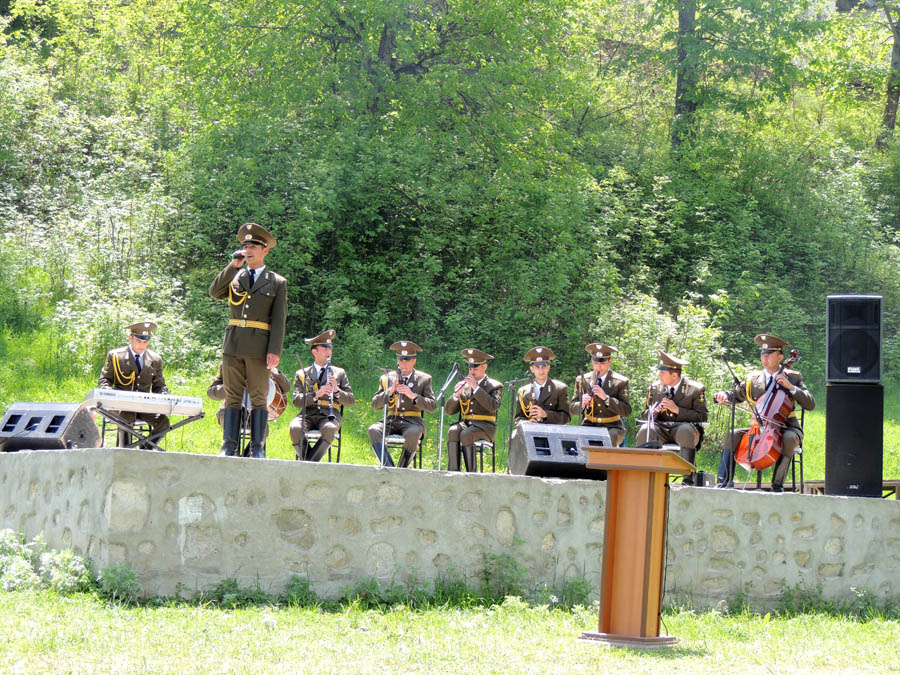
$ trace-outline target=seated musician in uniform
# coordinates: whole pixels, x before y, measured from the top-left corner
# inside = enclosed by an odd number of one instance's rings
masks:
[[[371,404],[374,410],[383,410],[387,404],[386,417],[387,427],[381,420],[368,427],[369,440],[375,454],[383,466],[394,466],[391,456],[383,441],[387,435],[396,434],[403,436],[404,442],[402,454],[397,464],[400,468],[407,468],[415,457],[419,442],[427,430],[423,416],[425,412],[434,412],[436,405],[432,384],[432,376],[415,368],[418,352],[423,351],[420,346],[410,341],[397,341],[389,347],[396,353],[397,371],[383,374],[379,381],[379,388],[373,397]]]
[[[448,428],[448,471],[460,471],[460,452],[467,472],[475,472],[475,442],[480,440],[494,442],[497,428],[497,413],[501,405],[503,390],[502,383],[487,376],[488,361],[494,357],[478,349],[468,348],[460,351],[467,364],[468,374],[456,384],[453,395],[447,400],[444,407],[445,413],[452,415],[459,412],[460,420]]]
[[[331,358],[336,330],[330,329],[314,337],[303,340],[310,346],[314,362],[306,368],[301,368],[296,372],[293,389],[293,405],[303,411],[290,422],[289,433],[297,460],[319,462],[330,447],[342,423],[340,407],[349,408],[355,403],[355,397],[344,369],[331,365]],[[305,430],[318,430],[321,435],[314,447],[308,448],[305,438]]]
[[[610,370],[613,355],[619,351],[614,347],[598,343],[590,343],[584,349],[591,355],[592,365],[592,372],[581,374],[576,379],[570,409],[571,415],[580,415],[581,426],[604,427],[609,431],[611,444],[615,447],[621,446],[625,437],[625,426],[622,418],[631,415],[631,406],[629,392],[629,379]]]
[[[779,373],[780,365],[784,357],[783,349],[791,345],[781,339],[769,334],[759,334],[753,340],[759,346],[762,370],[751,372],[741,386],[735,385],[731,392],[719,391],[714,396],[717,403],[728,404],[747,401],[753,405],[778,385],[804,410],[813,410],[815,406],[814,397],[805,386],[802,375],[797,371],[786,369]],[[793,456],[804,436],[795,410],[788,418],[786,426],[782,431],[782,445],[781,454],[774,464],[772,483],[772,492],[783,492],[784,481]],[[726,438],[717,476],[717,487],[734,487],[735,453],[748,429],[742,428],[729,433]]]
[[[225,410],[226,406],[225,401],[225,392],[221,364],[218,368],[216,377],[208,388],[207,393],[209,399],[223,401],[216,413],[216,418],[221,428],[224,424]],[[286,376],[277,369],[277,367],[270,368],[270,379],[274,384],[278,393],[286,399],[290,387],[290,383]],[[245,407],[242,424],[246,428],[249,424],[249,411]],[[269,433],[269,425],[267,424],[264,431],[263,442],[263,451],[265,454],[265,442]]]
[[[138,322],[127,327],[129,345],[109,351],[98,381],[99,388],[167,394],[168,390],[165,382],[161,356],[147,347],[153,332],[158,328],[154,322]],[[120,411],[119,416],[132,425],[136,419],[146,422],[150,428],[152,434],[162,433],[155,441],[160,442],[171,425],[167,415]],[[126,447],[131,441],[131,433],[119,429],[117,436],[117,447]]]
[[[568,396],[568,388],[563,382],[549,378],[551,363],[556,357],[553,351],[543,346],[539,346],[527,351],[523,360],[530,364],[529,368],[534,377],[533,382],[520,387],[517,393],[518,403],[514,417],[514,423],[527,422],[554,424],[568,424],[571,418]]]
[[[638,447],[648,442],[673,443],[680,445],[680,455],[694,465],[697,447],[701,438],[701,423],[707,422],[708,412],[705,395],[705,385],[682,376],[682,369],[689,361],[671,356],[662,350],[658,350],[659,362],[657,367],[659,381],[649,387],[646,406],[643,415],[644,422],[639,429],[636,440]],[[683,479],[683,485],[693,485],[695,477],[693,473]]]

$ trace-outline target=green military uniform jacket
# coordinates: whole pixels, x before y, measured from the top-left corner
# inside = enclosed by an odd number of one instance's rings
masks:
[[[388,416],[399,416],[413,422],[418,422],[424,425],[423,416],[424,412],[433,412],[437,406],[432,388],[432,376],[422,371],[414,369],[411,373],[407,383],[411,390],[417,395],[415,399],[411,399],[403,394],[398,397],[391,397],[388,407]],[[379,389],[372,398],[371,405],[376,410],[382,410],[385,405],[385,393],[397,380],[400,375],[398,371],[392,371],[381,375],[379,382]]]
[[[169,392],[164,379],[162,359],[156,352],[146,349],[141,356],[142,370],[138,373],[134,357],[130,348],[126,346],[109,351],[98,382],[98,387],[125,390],[165,394]]]
[[[479,381],[475,391],[467,384],[459,391],[456,397],[452,396],[447,400],[444,407],[445,413],[450,415],[459,413],[461,421],[467,425],[482,430],[493,441],[497,428],[497,413],[501,405],[503,390],[503,383],[486,376]]]
[[[285,278],[271,271],[267,266],[251,288],[249,271],[245,268],[236,268],[229,264],[216,277],[208,290],[212,298],[228,300],[231,320],[268,324],[268,328],[257,326],[227,325],[222,351],[226,355],[265,359],[268,352],[280,356],[283,348],[287,310],[286,282]]]
[[[603,402],[597,397],[592,397],[591,401],[583,410],[581,404],[582,395],[591,393],[598,379],[597,373],[593,371],[578,376],[575,382],[570,409],[571,415],[580,415],[580,423],[598,424],[609,427],[616,427],[624,429],[623,417],[628,417],[632,411],[630,400],[629,379],[610,370],[607,374],[602,386],[603,391],[607,394],[608,398]]]
[[[568,396],[568,389],[566,383],[548,378],[542,389],[537,404],[545,410],[548,417],[538,422],[549,424],[568,424],[571,418]],[[517,395],[517,402],[514,419],[515,423],[531,420],[528,412],[533,401],[533,384],[527,384],[519,388]]]
[[[761,370],[750,373],[742,385],[734,387],[730,394],[731,399],[739,403],[749,401],[753,406],[765,395],[766,372]],[[799,372],[787,369],[782,372],[796,389],[795,393],[786,392],[800,407],[806,410],[813,410],[815,406],[815,399],[805,386],[802,376]],[[787,427],[801,432],[801,426],[795,410],[788,418]]]
[[[293,406],[301,408],[308,403],[305,414],[310,416],[317,415],[327,415],[329,406],[333,405],[333,413],[339,424],[341,420],[340,407],[349,408],[355,404],[355,397],[344,369],[335,366],[331,366],[333,376],[337,385],[334,395],[332,405],[327,395],[315,400],[315,393],[319,390],[319,385],[314,364],[296,371],[293,386]]]
[[[700,424],[707,421],[708,413],[705,391],[705,386],[699,382],[682,377],[672,398],[679,409],[677,415],[661,408],[657,415],[656,420],[658,424],[671,425],[675,423],[688,422]],[[667,387],[663,386],[659,381],[649,387],[646,406],[642,418],[646,421],[649,410],[667,396]]]

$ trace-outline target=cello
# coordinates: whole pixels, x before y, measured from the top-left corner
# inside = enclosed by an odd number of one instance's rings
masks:
[[[795,402],[781,386],[776,383],[774,387],[758,400],[753,410],[755,418],[749,430],[743,437],[735,453],[735,462],[747,470],[762,470],[773,465],[782,454],[782,431],[786,427],[788,419],[795,407]],[[772,378],[777,378],[788,367],[800,359],[799,351],[792,348],[790,358],[783,362]]]

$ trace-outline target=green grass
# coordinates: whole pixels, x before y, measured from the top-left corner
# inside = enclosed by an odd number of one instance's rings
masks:
[[[49,331],[38,331],[25,335],[0,334],[0,412],[16,401],[81,401],[87,391],[96,386],[97,374],[81,372],[60,355],[58,341]],[[176,430],[169,435],[163,444],[170,451],[217,454],[221,443],[221,430],[214,416],[220,402],[205,399],[206,390],[215,375],[215,365],[204,365],[191,374],[166,371],[167,384],[172,392],[204,398],[205,418]],[[374,466],[376,459],[368,444],[367,427],[382,418],[380,413],[371,408],[370,401],[377,387],[377,374],[361,375],[350,367],[349,374],[357,401],[355,406],[345,411],[341,462]],[[825,469],[825,391],[815,391],[818,407],[805,417],[804,467],[806,479],[824,479]],[[883,472],[884,478],[900,478],[900,386],[892,382],[885,382]],[[720,458],[721,432],[730,425],[730,408],[712,405],[707,438],[697,460],[699,469],[715,473]],[[293,459],[294,453],[288,434],[289,421],[299,412],[289,402],[285,414],[272,424],[267,447],[267,457],[280,459]],[[424,448],[423,468],[438,468],[437,437],[440,413],[426,415],[427,431]],[[497,450],[497,471],[506,471],[508,422],[508,391],[500,411]],[[445,417],[441,468],[447,468],[446,433],[455,418]],[[287,355],[281,367],[291,380],[297,367],[296,358]],[[636,411],[632,417],[626,443],[634,441],[633,423],[640,411]],[[435,369],[432,373],[439,387],[444,376]],[[491,372],[492,376],[504,380],[503,372]],[[746,420],[738,417],[738,425],[747,424]],[[110,433],[109,442],[114,442],[114,434]],[[429,371],[428,363],[419,366]]]
[[[597,610],[578,608],[573,611],[532,607],[515,598],[490,607],[443,607],[415,610],[400,605],[384,610],[364,609],[351,603],[327,612],[319,608],[268,607],[228,610],[175,603],[156,607],[120,607],[88,594],[68,597],[30,593],[0,593],[0,661],[4,672],[156,672],[359,672],[586,673],[609,672],[722,672],[896,672],[900,622],[878,618],[863,620],[825,614],[761,615],[677,610],[665,612],[663,633],[680,639],[673,649],[656,651],[614,649],[575,640],[582,631],[597,630]]]

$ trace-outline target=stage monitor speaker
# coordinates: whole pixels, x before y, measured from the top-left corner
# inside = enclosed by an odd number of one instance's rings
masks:
[[[830,495],[859,496],[880,498],[882,494],[883,448],[883,387],[879,384],[829,384],[826,389],[826,431],[825,494]]]
[[[882,322],[881,318],[882,296],[858,295],[830,295],[827,300],[826,369],[826,382],[843,382],[876,383],[881,381],[882,361],[881,356],[882,334]]]
[[[44,449],[94,448],[101,445],[100,433],[91,415],[85,406],[79,403],[58,403],[16,402],[8,409],[0,422],[0,451],[9,452],[27,449],[35,450]]]
[[[509,447],[508,465],[510,474],[546,477],[605,480],[606,471],[586,468],[587,457],[580,447],[587,445],[602,447],[611,447],[608,429],[597,427],[528,423],[520,423],[514,432]]]

